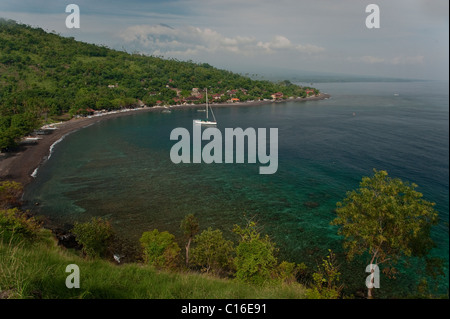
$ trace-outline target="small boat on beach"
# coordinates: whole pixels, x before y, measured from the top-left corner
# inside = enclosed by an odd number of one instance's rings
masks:
[[[26,137],[22,138],[22,139],[19,144],[24,145],[35,144],[39,143],[37,142],[43,138],[40,137]]]
[[[40,137],[36,137],[30,136],[32,137],[24,137],[23,139],[27,141],[37,141],[43,139]]]
[[[52,126],[42,126],[41,129],[44,130],[56,130],[59,128]]]

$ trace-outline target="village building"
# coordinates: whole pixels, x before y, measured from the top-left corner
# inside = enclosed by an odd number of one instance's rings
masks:
[[[276,100],[278,99],[282,99],[284,95],[283,94],[282,92],[279,92],[275,93],[271,95],[272,99]]]

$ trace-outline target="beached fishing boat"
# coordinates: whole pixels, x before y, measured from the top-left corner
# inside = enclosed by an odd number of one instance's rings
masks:
[[[40,137],[26,137],[22,138],[22,139],[19,144],[22,145],[35,144],[39,143],[37,142],[43,138]]]

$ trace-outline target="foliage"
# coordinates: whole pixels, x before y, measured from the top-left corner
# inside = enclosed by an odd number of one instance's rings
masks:
[[[17,208],[8,209],[0,210],[0,237],[4,240],[9,240],[14,237],[15,238],[31,240],[35,238],[41,226],[39,222],[33,217],[31,217]]]
[[[199,223],[197,219],[194,214],[188,214],[182,221],[180,225],[180,227],[182,230],[185,237],[190,238],[194,237],[198,232],[199,230]]]
[[[326,258],[322,260],[322,264],[318,268],[318,272],[314,273],[313,276],[314,284],[313,282],[312,288],[307,289],[306,297],[310,299],[335,299],[339,298],[343,286],[339,284],[340,277],[339,266],[336,265],[336,258],[334,253],[329,249],[329,254]]]
[[[112,227],[109,222],[99,217],[93,217],[90,222],[82,223],[76,223],[73,227],[72,232],[76,237],[76,241],[82,245],[82,250],[85,255],[89,257],[104,257],[108,251],[111,240],[114,233]]]
[[[144,232],[140,239],[141,244],[144,250],[144,254],[145,262],[157,268],[168,268],[168,269],[176,267],[177,263],[177,259],[180,249],[178,245],[175,241],[175,236],[166,231],[160,232],[156,229],[152,231]]]
[[[81,258],[72,251],[65,249],[58,245],[46,245],[37,240],[32,244],[13,245],[0,239],[0,298],[18,298],[29,299],[33,298],[52,299],[80,299],[84,298],[103,299],[232,299],[299,299],[304,298],[305,289],[300,286],[289,285],[262,287],[241,284],[233,280],[222,279],[211,276],[203,276],[195,273],[156,271],[151,267],[144,267],[137,263],[126,263],[119,265],[100,259],[93,260]],[[64,283],[68,275],[65,271],[67,264],[77,264],[81,270],[80,289],[67,289]]]
[[[195,246],[192,250],[193,264],[202,267],[203,272],[217,274],[228,273],[233,267],[233,259],[232,255],[234,251],[233,243],[231,241],[224,239],[221,231],[209,228],[198,235],[194,239]]]
[[[278,266],[277,270],[279,279],[283,282],[289,284],[291,284],[297,281],[297,276],[301,273],[306,269],[306,265],[302,263],[303,264],[296,265],[296,264],[292,262],[282,261]]]
[[[10,208],[16,206],[20,206],[21,202],[20,203],[20,198],[23,191],[23,186],[19,183],[12,181],[0,181],[0,209],[5,209]]]
[[[251,220],[244,228],[238,225],[234,226],[233,232],[240,236],[240,240],[236,249],[236,256],[234,261],[236,268],[236,278],[240,281],[259,285],[264,284],[273,279],[277,264],[277,260],[275,256],[276,249],[274,244],[266,234],[263,238],[257,229],[257,224]]]
[[[192,214],[188,214],[182,221],[180,225],[181,230],[182,230],[184,235],[187,240],[186,247],[185,245],[186,251],[186,266],[189,266],[189,253],[191,242],[194,236],[198,233],[199,229],[199,223],[195,216]]]
[[[374,171],[374,177],[363,177],[359,188],[348,193],[343,202],[338,202],[336,211],[337,216],[331,224],[340,225],[339,234],[344,236],[344,247],[350,260],[356,255],[361,255],[365,253],[370,254],[370,264],[385,264],[391,266],[395,265],[400,258],[414,256],[422,257],[426,256],[434,244],[430,237],[430,228],[438,222],[438,214],[433,208],[434,204],[422,199],[423,194],[414,190],[418,185],[406,183],[396,178],[389,178],[387,171]],[[386,269],[396,270],[391,267]]]

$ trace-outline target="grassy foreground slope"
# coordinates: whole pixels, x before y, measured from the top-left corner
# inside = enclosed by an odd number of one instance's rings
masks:
[[[174,273],[155,270],[149,266],[136,263],[117,265],[101,259],[89,260],[80,257],[74,252],[57,246],[55,239],[49,231],[42,229],[39,238],[33,243],[0,240],[0,298],[42,298],[46,299],[91,298],[111,299],[115,298],[128,299],[158,298],[169,299],[227,299],[264,298],[275,299],[304,298],[305,288],[298,284],[292,285],[254,286],[241,283],[233,280],[221,279],[194,273]],[[68,264],[77,264],[80,270],[80,288],[67,288],[65,282],[70,273],[65,271]]]

